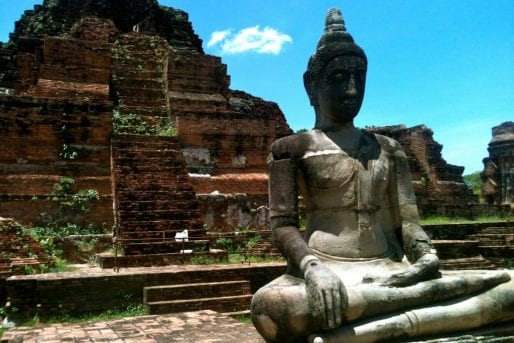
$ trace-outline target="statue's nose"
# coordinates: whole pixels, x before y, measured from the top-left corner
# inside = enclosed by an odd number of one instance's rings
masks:
[[[345,94],[350,97],[355,97],[357,94],[357,90],[355,82],[355,78],[353,73],[351,73],[350,76],[346,90]]]

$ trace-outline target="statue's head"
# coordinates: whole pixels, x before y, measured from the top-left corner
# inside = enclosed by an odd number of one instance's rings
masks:
[[[326,116],[337,121],[345,121],[352,120],[357,114],[361,106],[364,94],[367,65],[367,59],[364,52],[354,41],[351,35],[347,32],[341,12],[337,9],[330,9],[327,15],[324,32],[319,41],[316,50],[309,60],[307,70],[304,74],[304,84],[310,100],[311,105],[315,107],[317,116]]]

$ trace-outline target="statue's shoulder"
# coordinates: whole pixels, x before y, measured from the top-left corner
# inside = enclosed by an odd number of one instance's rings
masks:
[[[390,137],[375,133],[371,133],[370,132],[366,133],[369,135],[373,135],[378,142],[382,150],[391,155],[397,156],[401,155],[404,156],[405,154],[403,149],[399,142],[394,139]]]
[[[312,131],[303,132],[290,135],[279,139],[274,142],[271,147],[271,154],[274,159],[283,159],[288,158],[297,159],[302,157],[316,142],[318,133],[314,130],[310,130]]]

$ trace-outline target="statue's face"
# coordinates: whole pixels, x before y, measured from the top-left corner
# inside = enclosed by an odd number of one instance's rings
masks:
[[[340,55],[329,61],[322,71],[314,87],[314,93],[318,115],[323,116],[335,122],[344,123],[351,121],[358,113],[362,104],[365,89],[366,67],[366,61],[360,57]]]

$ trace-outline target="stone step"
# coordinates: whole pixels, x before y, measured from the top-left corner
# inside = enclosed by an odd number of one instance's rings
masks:
[[[166,141],[162,142],[138,142],[131,144],[120,144],[115,146],[126,153],[134,154],[154,151],[164,153],[169,153],[173,154],[182,152],[181,148],[177,141]]]
[[[124,87],[120,87],[116,89],[121,93],[124,94],[124,97],[134,97],[149,98],[154,100],[152,101],[157,101],[160,99],[166,99],[166,94],[165,89],[159,88],[161,89],[146,88]],[[133,103],[133,100],[130,101]]]
[[[116,74],[118,77],[129,78],[150,79],[154,80],[163,79],[164,76],[162,72],[160,72],[153,70],[142,70],[140,71],[136,69],[124,69],[113,67],[112,72]]]
[[[127,241],[136,242],[139,240],[159,240],[157,239],[166,240],[175,240],[175,236],[179,231],[153,231],[147,232],[143,231],[139,232],[130,232],[124,231],[119,234],[120,239],[127,240]],[[200,230],[188,230],[188,239],[204,239],[204,240],[209,238],[204,231]]]
[[[125,245],[130,244],[153,244],[157,243],[162,244],[170,244],[184,246],[185,249],[192,246],[201,245],[205,245],[209,241],[207,236],[203,235],[194,237],[195,236],[188,236],[188,238],[176,238],[175,235],[178,232],[173,232],[168,235],[164,237],[157,235],[148,235],[141,234],[137,236],[132,235],[128,235],[124,232],[119,236],[118,240]]]
[[[228,260],[228,255],[226,251],[220,251],[204,253],[171,253],[155,254],[133,255],[118,256],[116,257],[111,253],[102,253],[95,256],[96,261],[102,269],[119,267],[117,268],[143,267],[158,266],[178,265],[190,262],[192,259],[202,257],[207,257],[212,261],[217,261],[221,263],[226,263]]]
[[[455,258],[460,258],[471,257],[480,255],[479,244],[480,242],[477,240],[431,240],[434,246],[440,259]]]
[[[504,240],[500,239],[492,240],[494,239],[482,240],[480,244],[481,247],[484,246],[492,247],[493,246],[501,247],[507,245],[508,243]]]
[[[173,142],[167,143],[162,143],[144,142],[146,143],[134,144],[118,144],[114,143],[114,146],[125,153],[119,158],[126,157],[126,154],[136,154],[154,151],[171,154],[169,156],[174,156],[175,154],[182,153],[180,147],[177,143]]]
[[[501,233],[502,232],[494,233],[480,233],[470,236],[477,237],[483,239],[498,237],[514,237],[514,232],[508,231],[509,232],[505,232]]]
[[[171,179],[170,175],[179,174],[177,177],[169,181],[174,183],[172,184],[163,183],[163,189],[173,189],[177,192],[183,192],[188,190],[192,186],[188,184],[189,177],[186,173],[185,168],[163,168],[160,170],[156,170],[155,173],[151,173],[152,168],[158,169],[158,167],[145,165],[141,170],[137,167],[133,167],[132,170],[126,169],[123,172],[119,170],[117,166],[114,169],[117,180],[122,180],[126,183],[131,181],[140,180],[137,176],[144,175],[145,185],[140,185],[143,186],[157,183],[161,180]],[[134,188],[134,185],[126,184],[118,187],[120,190]],[[180,189],[182,185],[184,189]]]
[[[475,269],[496,269],[495,264],[481,256],[475,256],[477,257],[464,258],[441,260],[440,263],[440,269],[445,270],[452,270]]]
[[[155,201],[164,200],[170,200],[175,196],[181,199],[188,199],[188,193],[191,200],[195,199],[193,187],[189,185],[181,185],[181,188],[178,187],[172,190],[167,190],[153,191],[151,194],[147,193],[141,193],[141,189],[135,189],[133,190],[120,187],[116,187],[118,201],[122,202],[125,201],[129,201],[133,202],[137,198],[138,201],[151,201],[153,198]]]
[[[183,250],[204,251],[208,251],[209,241],[207,240],[191,240],[182,242],[178,242],[172,239],[157,241],[140,241],[134,242],[131,240],[120,240],[120,242],[126,255],[157,254],[174,253],[178,253]]]
[[[487,227],[480,232],[492,233],[496,233],[509,232],[509,233],[514,232],[514,226],[510,226],[491,226]]]
[[[135,166],[119,165],[114,166],[116,173],[120,175],[129,175],[133,173],[143,173],[166,172],[174,172],[178,170],[185,170],[185,164],[183,163],[179,164],[177,163],[174,165],[139,165]],[[185,175],[182,179],[187,178]]]
[[[201,228],[203,224],[198,220],[197,225],[191,224],[191,219],[180,219],[182,220],[174,219],[161,219],[152,221],[144,220],[138,221],[134,220],[129,222],[124,223],[120,226],[121,232],[135,232],[141,230],[149,229],[158,231],[167,229],[182,230],[189,225],[194,226]]]
[[[135,106],[135,105],[149,107],[157,107],[165,109],[167,109],[167,103],[165,98],[159,99],[145,99],[135,98],[131,96],[120,96],[118,99],[123,102],[124,105]]]
[[[118,86],[134,86],[135,84],[139,84],[152,85],[153,88],[157,88],[162,87],[166,85],[166,81],[161,77],[152,79],[153,78],[143,78],[138,76],[130,77],[120,76],[118,75],[116,79],[115,84]]]
[[[473,235],[472,239],[475,239],[480,241],[480,245],[498,245],[513,244],[514,242],[514,233],[506,233],[504,234],[481,234]]]
[[[187,219],[196,218],[200,215],[200,211],[187,211],[179,208],[177,209],[161,211],[137,211],[125,212],[119,211],[119,216],[125,221],[133,219],[134,220],[152,220],[167,219],[171,220],[178,219]]]
[[[178,142],[177,138],[165,137],[143,137],[135,135],[125,135],[133,140],[130,141],[122,140],[115,137],[113,139],[112,144],[114,147],[118,147],[126,149],[130,147],[172,147],[172,148],[177,146]],[[139,138],[141,140],[136,140]]]
[[[157,183],[155,185],[148,184],[146,185],[142,185],[138,189],[137,185],[116,185],[117,198],[123,201],[139,201],[143,202],[150,201],[153,197],[156,201],[163,200],[174,200],[182,202],[195,201],[193,186],[183,185],[178,185],[174,188],[169,185],[163,187]],[[117,181],[123,180],[124,181],[138,182],[136,180],[117,178]],[[156,191],[157,187],[159,187],[160,191]]]
[[[159,314],[207,310],[212,310],[221,313],[240,311],[249,309],[252,297],[252,294],[246,295],[208,298],[197,299],[177,300],[170,301],[150,302],[146,304],[149,308],[150,314]]]
[[[196,299],[220,297],[246,295],[251,294],[250,283],[248,280],[241,280],[239,281],[209,282],[172,285],[166,285],[146,287],[144,288],[143,295],[144,303],[188,299]]]
[[[145,151],[142,149],[136,152],[126,154],[126,156],[118,158],[114,161],[114,167],[129,167],[135,169],[141,166],[145,168],[152,167],[168,167],[171,171],[179,167],[185,168],[185,163],[183,160],[181,151],[173,150],[160,151],[149,149],[146,152],[152,155],[145,157]]]
[[[165,66],[163,58],[156,58],[155,54],[144,52],[139,53],[130,53],[129,55],[125,55],[122,59],[117,59],[117,58],[113,60],[114,64],[118,70],[122,73],[125,71],[119,69],[124,68],[125,70],[150,71],[155,71],[160,73],[164,73]]]
[[[507,258],[514,258],[514,246],[488,246],[484,245],[486,246],[480,246],[480,251],[483,256],[487,258],[489,257],[502,258],[506,259]]]
[[[123,145],[119,146],[115,145],[115,149],[119,150],[120,156],[116,156],[115,162],[119,160],[126,161],[131,159],[145,157],[146,152],[154,154],[151,158],[163,159],[176,163],[182,161],[182,150],[175,144],[171,145],[153,144],[155,145],[149,144],[139,146],[133,145],[129,146],[127,145]],[[152,162],[151,160],[146,162]]]

